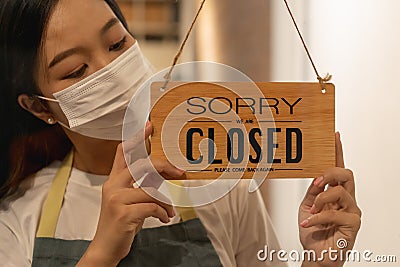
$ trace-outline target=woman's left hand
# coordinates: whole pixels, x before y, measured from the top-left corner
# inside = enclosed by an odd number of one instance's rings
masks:
[[[346,251],[351,250],[353,248],[361,223],[361,211],[357,205],[355,195],[355,184],[352,171],[344,168],[343,152],[339,132],[336,135],[336,167],[326,171],[322,176],[314,180],[307,192],[300,206],[298,215],[299,225],[300,240],[305,250],[314,250],[317,258],[323,257],[323,261],[305,260],[302,266],[343,266],[346,258]],[[329,256],[329,250],[337,250],[337,253],[333,252]],[[344,256],[341,260],[340,254]],[[326,184],[329,187],[325,190]]]

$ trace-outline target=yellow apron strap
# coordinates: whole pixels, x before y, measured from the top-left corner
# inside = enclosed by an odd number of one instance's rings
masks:
[[[175,208],[180,215],[182,221],[187,221],[193,219],[198,218],[198,216],[193,207],[175,207]],[[181,189],[176,189],[175,187],[169,186],[169,190],[174,201],[175,202],[180,202],[191,203],[190,199],[188,195],[189,194],[182,194]],[[168,181],[178,186],[183,186],[183,181],[178,180],[172,181]]]
[[[44,205],[40,219],[37,233],[37,237],[41,237],[54,238],[60,212],[64,197],[65,192],[70,175],[72,167],[73,161],[73,149],[65,158],[54,179],[51,186],[47,197],[45,201]]]

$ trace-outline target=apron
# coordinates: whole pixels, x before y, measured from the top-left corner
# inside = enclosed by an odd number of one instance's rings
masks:
[[[216,252],[207,235],[206,229],[196,214],[193,208],[176,208],[183,221],[177,224],[153,228],[141,229],[135,237],[129,253],[119,264],[120,267],[128,266],[155,267],[161,266],[166,267],[196,266],[201,267],[217,267],[222,265]],[[54,238],[60,212],[66,188],[72,168],[73,158],[73,151],[64,160],[53,181],[46,200],[44,204],[34,245],[33,258],[32,267],[41,267],[75,266],[83,255],[91,241],[83,240],[64,240]]]

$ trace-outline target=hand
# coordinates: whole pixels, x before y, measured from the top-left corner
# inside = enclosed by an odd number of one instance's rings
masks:
[[[172,206],[151,197],[142,188],[133,188],[133,179],[125,160],[122,143],[117,149],[113,167],[108,180],[104,184],[102,188],[102,201],[100,215],[96,233],[93,240],[77,266],[116,266],[129,252],[135,236],[141,229],[145,219],[149,217],[153,217],[157,218],[164,223],[168,223],[175,214]],[[153,164],[144,164],[146,159],[135,161],[135,168],[140,169],[138,172],[143,173],[150,173],[154,170],[163,175],[177,179],[182,176],[184,172],[164,160],[148,159]],[[152,130],[150,123],[145,130],[146,134],[145,138],[147,139]]]
[[[322,176],[314,180],[310,186],[300,206],[298,215],[300,240],[305,250],[314,250],[318,259],[321,255],[323,250],[329,250],[329,248],[340,251],[342,247],[338,247],[338,240],[344,239],[347,244],[343,251],[344,259],[347,251],[352,249],[361,224],[361,211],[357,205],[355,197],[355,185],[352,171],[344,168],[344,164],[342,146],[339,133],[336,133],[336,167],[326,171]],[[343,266],[344,262],[339,259],[335,260],[330,259],[329,255],[325,253],[323,261],[315,262],[304,262],[302,266]],[[330,186],[324,191],[326,185]],[[336,255],[340,256],[340,253],[332,254]]]

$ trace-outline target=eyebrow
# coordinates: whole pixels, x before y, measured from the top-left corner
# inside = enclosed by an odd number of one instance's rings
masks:
[[[119,23],[120,22],[119,19],[118,19],[114,17],[115,18],[112,18],[104,25],[100,31],[100,34],[103,35],[111,28],[115,25]]]
[[[51,68],[53,67],[60,62],[66,58],[74,54],[80,52],[78,51],[83,50],[80,48],[74,48],[70,49],[60,53],[56,56],[54,58],[49,65],[49,68]]]
[[[66,58],[72,55],[81,51],[82,49],[81,47],[77,47],[75,48],[69,49],[60,53],[54,57],[50,64],[49,63],[49,68],[51,68]],[[104,35],[107,31],[115,25],[119,23],[119,20],[116,18],[112,18],[101,28],[100,33],[100,35]]]

